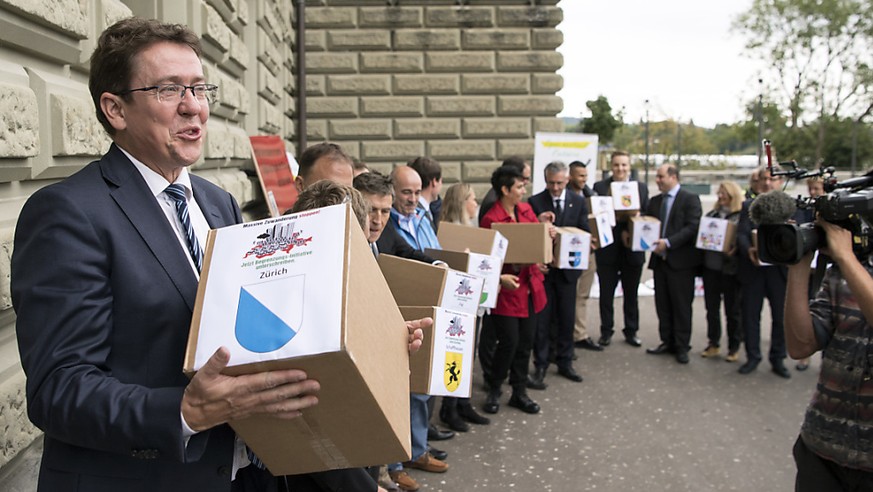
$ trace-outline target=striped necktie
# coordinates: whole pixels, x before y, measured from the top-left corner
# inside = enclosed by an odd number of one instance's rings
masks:
[[[188,250],[199,273],[202,266],[203,253],[193,229],[190,219],[187,198],[184,188],[181,184],[172,184],[165,189],[165,193],[174,201],[177,214],[185,232],[188,244]]]

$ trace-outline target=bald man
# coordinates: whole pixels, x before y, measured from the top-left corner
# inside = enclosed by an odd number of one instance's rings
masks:
[[[430,221],[427,217],[424,209],[418,207],[422,189],[421,178],[416,170],[408,166],[399,166],[392,171],[392,180],[394,184],[395,196],[390,221],[400,235],[415,249],[423,251],[427,248],[441,249],[434,230]]]

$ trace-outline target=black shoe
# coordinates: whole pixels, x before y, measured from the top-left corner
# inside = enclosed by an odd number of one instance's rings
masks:
[[[598,343],[601,347],[602,348],[610,345],[611,341],[612,335],[604,335],[599,338]]]
[[[642,343],[640,339],[634,335],[626,335],[625,338],[625,342],[629,345],[633,346],[634,347],[641,347]]]
[[[491,420],[477,413],[473,407],[469,404],[458,404],[458,414],[460,417],[468,422],[479,425],[489,425]]]
[[[451,431],[444,431],[440,430],[433,425],[430,425],[428,429],[428,441],[440,441],[450,439],[454,437],[455,433]]]
[[[576,382],[583,382],[583,377],[575,371],[574,367],[567,367],[558,369],[558,374],[571,381]]]
[[[590,337],[576,342],[573,345],[577,348],[594,351],[603,351],[603,347],[591,338]]]
[[[544,390],[547,388],[547,384],[544,381],[544,379],[546,372],[545,368],[536,368],[533,374],[528,374],[526,384],[527,388],[539,390]]]
[[[687,352],[685,351],[680,351],[675,354],[676,361],[681,364],[688,364],[689,362],[689,357]]]
[[[519,409],[528,414],[535,414],[540,412],[540,406],[529,398],[527,394],[522,392],[518,393],[514,392],[509,400],[508,405]]]
[[[499,401],[501,394],[500,389],[490,389],[486,398],[485,404],[483,406],[483,411],[490,414],[496,414],[499,410]]]
[[[749,374],[754,371],[755,371],[760,361],[749,360],[739,368],[738,373],[745,375]]]
[[[444,411],[440,410],[440,420],[453,431],[460,432],[465,432],[469,431],[469,425],[458,415],[457,407],[453,407]],[[439,460],[443,461],[443,459],[436,456]]]
[[[772,372],[783,378],[787,379],[791,379],[791,374],[782,362],[778,361],[772,363]]]
[[[665,343],[661,343],[661,344],[654,348],[650,348],[646,350],[646,353],[651,354],[657,355],[671,353],[675,353],[674,349],[669,345]]]
[[[445,451],[441,450],[428,446],[428,451],[431,455],[432,456],[438,460],[443,461],[447,460],[448,453]]]

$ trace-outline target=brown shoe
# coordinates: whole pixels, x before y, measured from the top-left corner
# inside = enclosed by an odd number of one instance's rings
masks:
[[[413,478],[409,476],[407,472],[401,470],[399,471],[392,471],[388,473],[390,477],[397,485],[401,490],[406,491],[415,491],[419,490],[420,486]]]
[[[415,461],[410,461],[403,463],[404,467],[412,468],[434,473],[445,473],[449,467],[448,464],[435,458],[428,452],[427,452]]]

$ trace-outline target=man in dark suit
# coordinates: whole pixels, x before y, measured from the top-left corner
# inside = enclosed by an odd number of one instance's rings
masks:
[[[534,372],[528,386],[537,389],[545,389],[544,376],[549,365],[550,339],[551,326],[554,321],[557,328],[555,361],[560,375],[574,382],[581,382],[583,378],[572,366],[573,348],[573,333],[575,317],[576,286],[582,270],[550,268],[545,277],[544,284],[548,301],[544,310],[537,315],[537,324],[534,339]],[[557,227],[569,226],[589,230],[587,204],[583,198],[567,189],[568,177],[568,168],[564,163],[558,161],[547,164],[544,170],[546,189],[527,200],[540,221],[553,223]]]
[[[225,422],[262,413],[289,420],[317,402],[318,383],[296,369],[234,377],[220,374],[232,356],[226,348],[219,349],[190,381],[181,372],[207,229],[242,222],[239,210],[232,196],[204,180],[188,174],[187,167],[199,159],[215,87],[206,83],[201,65],[199,39],[187,27],[134,18],[112,25],[101,36],[91,60],[90,88],[100,122],[114,141],[107,154],[64,181],[36,192],[23,207],[16,231],[11,283],[21,361],[26,375],[29,417],[46,434],[38,488],[43,491],[194,490],[276,490],[277,480],[235,452],[235,435]]]
[[[608,346],[611,342],[614,330],[614,312],[613,303],[615,290],[620,280],[624,293],[623,302],[624,324],[623,332],[626,343],[634,347],[641,347],[641,342],[636,335],[639,328],[639,312],[637,291],[640,281],[646,253],[631,251],[628,245],[628,221],[618,221],[613,230],[615,242],[608,246],[598,249],[595,254],[599,279],[600,293],[601,336],[598,342],[600,346]],[[618,150],[611,154],[612,176],[594,184],[594,191],[601,196],[611,195],[611,184],[615,182],[630,181],[630,157],[627,152]],[[648,205],[648,189],[641,183],[637,182],[640,201],[640,210],[645,210]]]
[[[646,214],[658,218],[661,222],[661,237],[654,243],[649,266],[654,271],[655,300],[659,323],[660,346],[646,351],[653,354],[674,353],[677,361],[682,364],[688,364],[692,323],[692,304],[694,296],[694,280],[702,261],[702,253],[695,246],[696,238],[702,211],[699,197],[681,188],[679,181],[679,172],[674,163],[660,165],[656,173],[656,183],[661,193],[650,201]]]
[[[762,265],[758,257],[756,246],[752,243],[752,234],[756,227],[751,221],[748,212],[753,199],[749,198],[744,202],[737,228],[737,240],[739,265],[737,275],[742,287],[741,311],[747,360],[737,371],[741,374],[749,374],[755,370],[762,359],[760,344],[760,315],[765,296],[770,304],[772,321],[769,357],[773,373],[786,379],[792,377],[784,364],[786,353],[785,336],[783,328],[785,299],[787,280],[787,268],[782,265]],[[766,165],[757,169],[759,195],[782,187],[782,176],[772,176]],[[776,164],[774,170],[781,171]]]
[[[574,341],[575,347],[593,351],[602,351],[603,347],[588,334],[588,303],[590,292],[596,273],[596,262],[593,248],[588,254],[588,269],[583,271],[577,283],[577,293],[575,310]],[[597,195],[587,183],[588,179],[588,170],[586,164],[579,161],[572,161],[569,166],[569,173],[568,190],[582,197],[587,206],[589,198]]]

